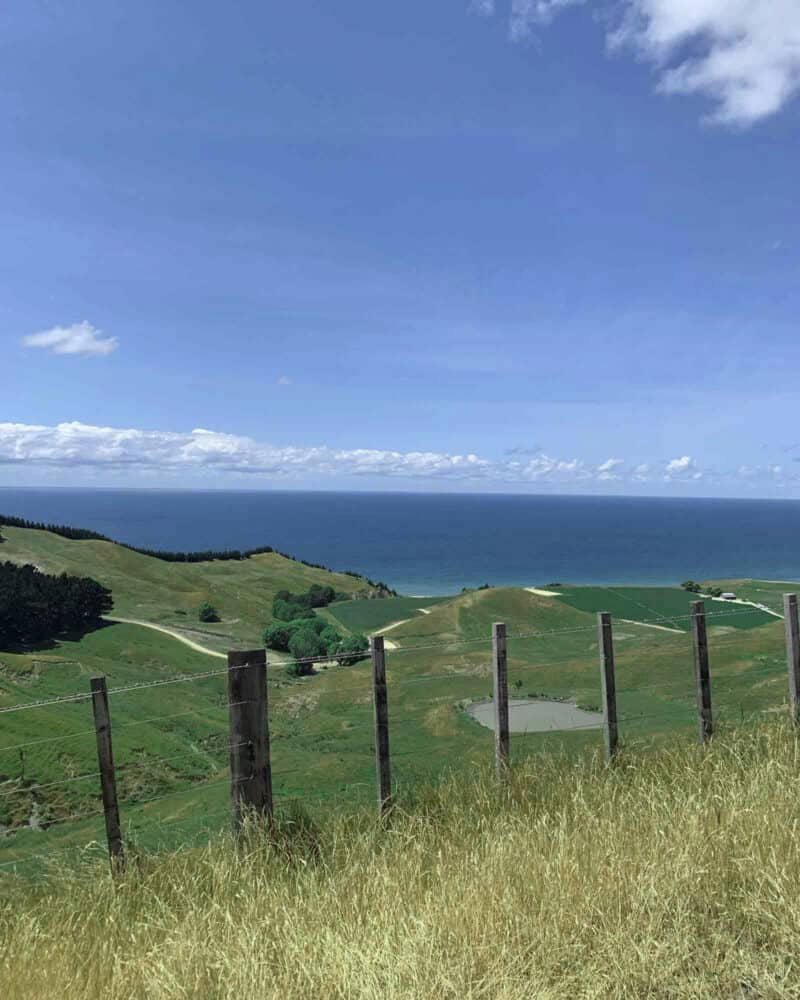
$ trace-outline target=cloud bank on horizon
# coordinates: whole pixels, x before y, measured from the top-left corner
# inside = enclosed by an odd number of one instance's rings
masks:
[[[737,467],[734,471],[704,468],[691,456],[683,455],[669,460],[632,464],[616,457],[595,463],[576,458],[560,459],[539,451],[529,457],[513,457],[521,450],[513,449],[509,458],[489,459],[478,455],[354,448],[279,446],[237,435],[198,428],[189,433],[94,426],[72,421],[52,426],[0,422],[0,465],[62,469],[91,468],[97,470],[174,474],[198,474],[227,477],[240,476],[286,480],[332,476],[518,484],[569,484],[666,482],[671,483],[701,483],[731,480],[752,483],[768,480],[774,485],[800,485],[800,474],[778,465]]]
[[[711,123],[745,127],[776,113],[800,91],[800,3],[796,0],[612,0],[611,4],[588,0],[509,0],[508,13],[510,38],[516,42],[527,38],[538,29],[545,27],[568,7],[585,7],[606,23],[608,48],[612,53],[627,50],[653,66],[657,76],[657,91],[666,95],[696,95],[713,101],[713,109],[706,119]],[[501,0],[475,0],[471,9],[484,16],[492,16],[501,8]]]

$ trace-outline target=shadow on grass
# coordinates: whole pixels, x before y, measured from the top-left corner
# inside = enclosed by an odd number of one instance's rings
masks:
[[[52,650],[57,648],[61,642],[79,642],[86,636],[95,632],[115,626],[116,622],[101,619],[87,624],[83,629],[66,631],[50,637],[15,643],[5,642],[0,637],[0,652],[24,655],[28,655]]]

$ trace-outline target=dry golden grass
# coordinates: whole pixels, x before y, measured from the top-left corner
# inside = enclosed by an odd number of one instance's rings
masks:
[[[367,815],[330,819],[320,831],[298,815],[283,819],[273,846],[254,834],[238,853],[223,839],[201,850],[139,860],[116,889],[102,867],[54,875],[42,886],[9,889],[0,907],[0,994],[5,1000],[59,998],[279,998],[287,1000],[453,998],[457,1000],[596,997],[800,997],[800,976],[795,957],[800,939],[800,746],[787,726],[776,724],[718,739],[705,754],[695,747],[629,757],[611,771],[595,759],[576,764],[557,757],[540,757],[519,770],[504,793],[487,776],[473,784],[454,778],[404,804],[384,832]]]

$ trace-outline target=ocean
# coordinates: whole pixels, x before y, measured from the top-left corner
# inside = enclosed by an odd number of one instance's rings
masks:
[[[174,550],[248,548],[265,545],[338,570],[353,570],[413,595],[448,594],[479,585],[608,584],[675,584],[687,578],[742,577],[789,580],[800,579],[800,501],[398,493],[0,488],[0,513],[88,528],[133,545]]]

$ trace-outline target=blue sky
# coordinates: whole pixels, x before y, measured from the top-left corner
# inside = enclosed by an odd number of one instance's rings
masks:
[[[0,422],[0,484],[488,490],[766,496],[800,496],[798,183],[800,143],[800,6],[793,0],[494,0],[266,4],[252,0],[212,3],[8,0],[2,17],[0,103],[0,321],[5,379]]]

